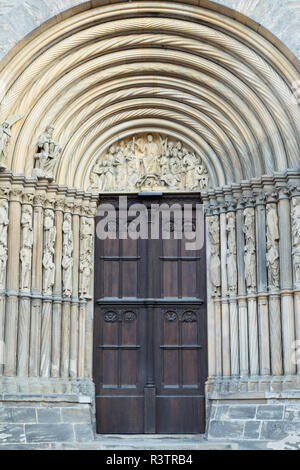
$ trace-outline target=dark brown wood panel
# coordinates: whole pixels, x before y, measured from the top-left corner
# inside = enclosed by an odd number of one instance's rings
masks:
[[[205,431],[205,413],[204,384],[207,376],[206,341],[206,283],[205,248],[195,251],[186,250],[184,239],[176,239],[177,219],[172,217],[168,222],[171,228],[171,239],[164,239],[161,230],[159,240],[96,240],[95,279],[95,326],[94,375],[96,387],[97,431],[101,433],[201,433]],[[170,195],[141,195],[128,197],[128,207],[137,203],[146,205],[150,216],[151,204],[195,204],[200,202],[195,195],[174,196]],[[118,214],[118,197],[106,197],[104,202],[113,204]]]

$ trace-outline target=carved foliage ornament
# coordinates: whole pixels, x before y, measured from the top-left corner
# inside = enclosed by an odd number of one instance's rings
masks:
[[[209,181],[208,172],[201,158],[188,148],[180,141],[175,141],[167,137],[155,134],[142,134],[132,138],[119,141],[109,148],[105,155],[100,156],[91,170],[90,179],[90,189],[102,191],[123,191],[146,190],[182,190],[197,191],[207,188]]]

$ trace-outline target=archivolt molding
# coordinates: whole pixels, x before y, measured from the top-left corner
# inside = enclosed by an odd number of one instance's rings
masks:
[[[13,128],[9,151],[9,169],[31,176],[38,137],[50,123],[55,127],[54,139],[62,146],[62,154],[56,167],[55,179],[59,183],[86,189],[89,185],[89,173],[96,160],[113,141],[119,140],[120,134],[131,135],[141,131],[160,132],[175,135],[198,153],[205,162],[213,187],[285,169],[299,166],[299,149],[300,111],[293,90],[294,83],[300,79],[299,72],[286,56],[268,40],[244,24],[209,9],[166,2],[151,2],[145,1],[107,5],[80,13],[42,30],[32,41],[18,51],[0,73],[2,105],[0,109],[0,117],[3,122],[10,115],[25,116]]]

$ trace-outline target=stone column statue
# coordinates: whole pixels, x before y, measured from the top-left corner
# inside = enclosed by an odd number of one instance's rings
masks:
[[[246,208],[244,211],[244,226],[243,230],[245,235],[244,260],[245,264],[245,272],[246,282],[248,293],[255,293],[256,289],[256,250],[255,245],[254,222],[254,208]]]
[[[43,293],[47,295],[51,295],[55,279],[55,264],[53,259],[54,253],[54,247],[56,236],[56,229],[54,226],[54,214],[52,210],[46,209],[45,213],[44,226],[44,242],[43,265],[44,270],[43,275]]]
[[[22,230],[22,245],[20,253],[21,268],[21,272],[20,287],[22,291],[27,291],[30,289],[31,281],[32,250],[33,242],[33,237],[32,214],[32,206],[24,206],[22,214],[21,222]]]
[[[294,283],[296,285],[300,285],[300,198],[293,198],[292,203],[292,208],[291,212],[292,218],[292,226],[293,244],[293,248],[292,255],[293,253],[294,271],[295,278]]]
[[[20,120],[22,116],[11,116],[5,120],[1,125],[0,123],[0,171],[4,171],[7,167],[8,153],[8,148],[9,140],[12,134],[11,133],[11,128],[13,124]]]
[[[9,221],[8,216],[8,200],[1,200],[0,205],[0,290],[5,288],[6,273],[7,255],[7,233]]]
[[[208,229],[210,236],[211,247],[210,248],[210,278],[212,289],[212,297],[220,296],[221,280],[221,272],[220,249],[220,240],[219,217],[216,215],[208,218]]]
[[[63,294],[67,297],[71,297],[72,293],[72,279],[73,271],[72,273],[73,263],[73,240],[72,221],[72,217],[70,213],[66,213],[64,217],[63,230],[63,256],[62,260],[63,276]]]
[[[270,290],[279,290],[280,277],[279,256],[279,237],[278,218],[276,204],[272,203],[267,205],[266,214],[267,236],[267,251],[266,256],[268,275],[268,282]]]

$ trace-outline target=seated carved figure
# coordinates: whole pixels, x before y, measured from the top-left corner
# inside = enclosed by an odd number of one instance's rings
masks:
[[[38,144],[38,151],[35,155],[35,167],[33,171],[33,175],[39,178],[43,178],[51,180],[55,179],[54,178],[54,169],[60,154],[62,150],[58,143],[52,139],[54,128],[51,124],[46,129],[41,135]]]

